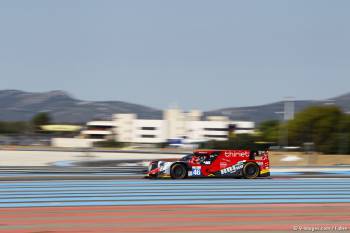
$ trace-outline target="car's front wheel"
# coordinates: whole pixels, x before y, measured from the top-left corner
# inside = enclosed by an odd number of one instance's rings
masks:
[[[172,179],[182,179],[186,178],[187,174],[187,170],[185,166],[185,165],[178,163],[172,166],[170,171],[170,175]]]
[[[255,163],[251,162],[249,162],[245,164],[243,168],[243,177],[246,179],[254,179],[259,176],[260,170],[259,166]]]

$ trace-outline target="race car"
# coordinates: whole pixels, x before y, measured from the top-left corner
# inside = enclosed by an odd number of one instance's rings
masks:
[[[197,150],[190,154],[185,156],[181,159],[173,162],[161,161],[154,161],[150,162],[146,178],[163,178],[170,177],[173,179],[183,179],[189,177],[242,177],[248,179],[254,179],[258,177],[265,177],[270,176],[268,151],[235,150]]]

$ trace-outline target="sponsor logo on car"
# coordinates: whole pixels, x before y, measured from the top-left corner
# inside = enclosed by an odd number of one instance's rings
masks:
[[[193,166],[192,169],[192,176],[200,176],[201,174],[201,166]]]
[[[222,175],[229,174],[229,173],[233,173],[243,168],[244,165],[242,164],[238,164],[231,166],[227,168],[223,169],[220,171]]]
[[[225,151],[225,154],[224,152],[225,157],[229,158],[230,157],[249,157],[249,152],[247,151],[242,151],[238,152],[234,151]]]

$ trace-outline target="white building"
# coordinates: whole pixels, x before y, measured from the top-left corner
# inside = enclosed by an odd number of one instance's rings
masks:
[[[86,135],[89,137],[87,138],[100,139],[105,139],[109,137],[107,136],[112,136],[113,134],[113,130],[115,129],[115,125],[116,126],[114,121],[91,121],[86,124],[86,129],[81,132],[82,135]]]
[[[221,116],[211,116],[202,121],[202,113],[199,111],[184,112],[178,109],[170,109],[163,112],[163,119],[159,120],[137,119],[136,114],[114,114],[112,121],[92,121],[87,123],[87,129],[81,132],[84,138],[101,140],[102,139],[114,139],[121,142],[138,143],[161,143],[166,142],[170,139],[181,139],[186,143],[192,143],[211,140],[227,140],[229,132],[232,131],[237,134],[244,133],[254,133],[255,122],[245,121],[230,121],[227,117]]]

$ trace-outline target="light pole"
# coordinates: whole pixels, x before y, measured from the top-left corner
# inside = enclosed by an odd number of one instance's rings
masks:
[[[285,127],[283,127],[283,123],[285,124],[287,121],[295,119],[294,118],[295,110],[295,106],[294,97],[285,97],[283,103],[283,108],[284,108],[282,112],[274,112],[277,114],[283,114],[283,116],[280,128],[279,138],[279,143],[281,147],[285,146],[286,148],[288,145],[288,129],[285,125]]]

